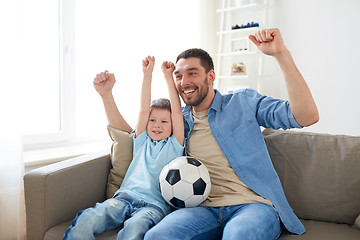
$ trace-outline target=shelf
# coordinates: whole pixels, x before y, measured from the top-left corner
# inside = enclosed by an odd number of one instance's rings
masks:
[[[234,0],[222,0],[221,8],[216,9],[216,13],[219,13],[220,25],[219,31],[216,34],[219,40],[218,45],[216,71],[220,76],[217,76],[216,87],[220,92],[231,92],[239,88],[250,88],[257,89],[259,86],[259,81],[262,75],[263,69],[263,55],[252,43],[247,36],[253,35],[263,27],[266,26],[268,2],[268,0],[261,0],[251,1],[252,3],[241,5],[237,5]],[[245,62],[246,66],[246,72],[241,72],[245,74],[232,74],[233,65],[240,62]],[[255,26],[245,28],[232,29],[235,24],[245,26]],[[260,26],[252,25],[252,22],[260,24]],[[245,22],[251,22],[249,25]]]
[[[256,3],[251,3],[253,4],[248,4],[240,6],[232,7],[228,8],[218,9],[216,11],[217,13],[226,12],[241,10],[245,10],[244,9],[248,10],[250,8],[255,8],[260,7],[260,5]]]
[[[235,56],[250,55],[257,55],[261,53],[257,51],[238,51],[236,52],[220,53],[216,54],[219,56]]]
[[[259,30],[259,27],[251,27],[247,28],[238,29],[234,30],[222,31],[216,33],[217,35],[226,34],[244,33],[249,32],[255,32]]]
[[[219,79],[247,79],[248,77],[248,75],[229,75],[225,76],[227,75],[224,75],[216,77]]]

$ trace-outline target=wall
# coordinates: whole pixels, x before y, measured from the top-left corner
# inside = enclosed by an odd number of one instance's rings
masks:
[[[360,109],[359,102],[360,89],[359,64],[360,48],[359,44],[360,34],[360,27],[356,25],[360,24],[360,0],[346,0],[342,1],[330,0],[320,0],[316,1],[310,0],[269,0],[268,27],[277,27],[281,30],[285,43],[290,51],[299,69],[308,83],[317,104],[320,114],[320,121],[315,125],[303,130],[309,131],[360,136]],[[278,67],[273,61],[267,57],[265,63],[265,69],[268,74],[261,82],[259,90],[265,94],[281,98],[287,98],[285,85]]]

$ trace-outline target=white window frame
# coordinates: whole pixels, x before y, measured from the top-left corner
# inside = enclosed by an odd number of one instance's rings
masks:
[[[71,0],[59,0],[59,23],[60,39],[59,43],[60,73],[59,79],[60,101],[59,112],[60,110],[60,131],[55,133],[42,134],[26,135],[22,138],[24,150],[28,150],[48,147],[52,145],[56,145],[63,144],[75,138],[76,122],[76,115],[75,74],[75,23],[75,1]]]

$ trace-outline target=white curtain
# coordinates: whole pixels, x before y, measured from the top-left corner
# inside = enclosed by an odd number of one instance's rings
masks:
[[[0,239],[15,240],[25,239],[25,216],[24,195],[23,182],[24,166],[22,160],[21,142],[20,137],[10,134],[4,134],[4,128],[1,132],[0,143]]]
[[[21,98],[21,91],[22,87],[19,75],[21,68],[19,64],[20,23],[19,18],[20,0],[15,0],[11,1],[0,1],[0,32],[6,33],[6,37],[0,37],[0,67],[1,71],[0,88],[0,240],[19,240],[26,239],[25,232],[25,215],[24,196],[23,181],[24,167],[22,159],[22,149],[20,133],[20,129],[22,122],[26,121],[26,116],[21,116],[21,101],[27,101]]]

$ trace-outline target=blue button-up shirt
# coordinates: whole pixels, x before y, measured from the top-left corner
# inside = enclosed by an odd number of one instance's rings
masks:
[[[280,181],[271,161],[260,127],[278,129],[301,128],[294,118],[288,101],[276,99],[269,97],[260,95],[257,91],[250,89],[243,89],[231,94],[221,95],[217,90],[213,101],[208,111],[208,120],[211,131],[220,148],[237,175],[245,184],[255,192],[265,198],[271,201],[278,212],[281,219],[284,225],[290,232],[300,234],[305,233],[305,228],[297,217],[288,203],[286,198]],[[186,145],[191,131],[194,125],[191,108],[190,106],[185,106],[183,110],[185,129],[185,143]]]

